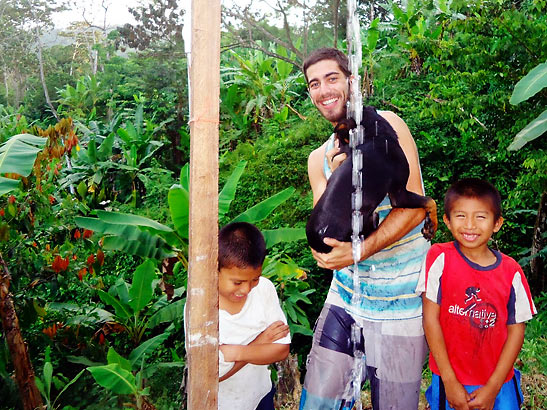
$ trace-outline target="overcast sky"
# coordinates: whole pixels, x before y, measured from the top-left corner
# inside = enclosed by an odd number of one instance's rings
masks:
[[[77,21],[83,21],[83,13],[87,20],[99,26],[102,26],[105,15],[104,9],[101,6],[102,1],[92,0],[73,0],[76,4],[72,9],[60,13],[56,13],[53,17],[53,21],[56,27],[61,29],[67,27],[71,23]],[[139,4],[139,0],[106,0],[104,4],[108,5],[108,10],[106,14],[106,19],[107,26],[122,25],[128,22],[134,22],[133,16],[127,11],[128,7],[133,7]]]
[[[53,15],[53,21],[56,29],[61,29],[66,28],[73,22],[84,20],[83,15],[85,15],[86,20],[102,28],[105,17],[105,12],[101,5],[103,2],[99,0],[72,0],[76,5],[70,10]],[[148,0],[104,0],[104,4],[108,6],[108,10],[106,14],[106,26],[119,26],[128,23],[134,23],[135,20],[128,10],[128,8],[137,6],[141,3],[148,4]],[[191,0],[181,0],[182,7],[186,9],[185,17],[184,32],[185,44],[189,43],[190,25],[190,12]]]

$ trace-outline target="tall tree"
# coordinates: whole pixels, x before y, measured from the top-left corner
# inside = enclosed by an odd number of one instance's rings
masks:
[[[29,32],[32,33],[32,43],[26,45],[34,49],[37,59],[40,79],[47,104],[54,116],[58,119],[58,115],[56,110],[52,103],[46,81],[46,77],[44,64],[42,36],[53,27],[52,22],[52,14],[64,9],[64,5],[52,5],[51,2],[40,0],[8,0],[7,3],[15,10],[14,14],[18,15],[18,28],[22,30],[30,28]]]
[[[0,308],[2,324],[13,365],[15,369],[15,377],[19,390],[24,410],[33,410],[38,408],[42,408],[42,400],[34,379],[34,373],[28,352],[20,330],[19,322],[9,288],[11,276],[6,263],[0,253]]]
[[[242,6],[234,4],[229,8],[223,7],[222,14],[224,28],[231,34],[231,40],[223,45],[223,49],[242,47],[260,50],[267,55],[286,61],[294,65],[299,66],[304,58],[308,47],[309,33],[309,28],[313,21],[313,8],[309,7],[306,2],[279,0],[273,6],[263,1],[251,1],[246,5]],[[268,46],[269,42],[282,47],[292,53],[293,57],[283,55],[273,50]],[[289,19],[296,14],[301,18],[297,24]]]
[[[118,47],[124,50],[128,47],[137,51],[138,56],[143,64],[153,63],[155,67],[143,88],[143,93],[154,98],[158,94],[175,94],[175,121],[170,122],[167,126],[167,131],[171,144],[172,161],[177,165],[184,163],[181,149],[181,130],[188,121],[184,119],[188,111],[188,104],[186,66],[186,57],[182,33],[183,29],[184,11],[176,0],[152,0],[149,4],[128,9],[136,20],[135,24],[126,24],[119,29]],[[158,118],[166,121],[172,118],[172,105],[170,101],[162,112],[168,115],[164,118]]]
[[[24,94],[26,78],[30,75],[30,68],[32,65],[32,59],[28,52],[28,45],[32,43],[32,34],[20,24],[20,12],[14,1],[4,1],[0,3],[0,26],[3,28],[0,31],[0,67],[4,89],[5,102],[17,107],[21,103]]]
[[[287,61],[294,65],[299,66],[309,51],[319,47],[331,46],[341,48],[346,35],[347,13],[345,2],[328,0],[309,1],[303,0],[277,0],[275,4],[262,0],[249,0],[243,6],[234,4],[227,8],[223,8],[223,23],[226,30],[231,36],[230,41],[224,41],[224,48],[246,47],[260,50],[270,56]],[[358,7],[364,29],[377,17],[383,22],[389,18],[388,11],[374,0],[361,0]],[[284,48],[293,55],[288,57],[274,51],[266,45],[270,43]]]

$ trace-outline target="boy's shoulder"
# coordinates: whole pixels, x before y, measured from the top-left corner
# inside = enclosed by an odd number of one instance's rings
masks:
[[[496,251],[501,255],[502,261],[502,262],[506,264],[520,267],[520,264],[512,257],[500,251]]]
[[[523,276],[525,275],[524,274],[520,265],[515,259],[510,256],[498,251],[501,256],[501,264],[505,269],[506,270],[514,275],[517,271],[518,272]]]
[[[444,243],[436,243],[432,245],[428,252],[428,257],[431,258],[431,257],[435,258],[439,255],[443,253],[448,253],[456,251],[456,246],[455,248],[454,242],[446,242]]]
[[[275,292],[275,286],[272,281],[268,278],[263,276],[260,276],[259,281],[257,288],[259,287],[262,289],[267,291],[273,289]]]
[[[455,249],[454,242],[455,241],[452,241],[448,242],[438,243],[432,244],[431,249],[442,250],[440,251],[444,250]]]
[[[250,295],[252,295],[253,299],[256,303],[269,302],[269,301],[273,294],[277,295],[277,292],[275,286],[271,280],[263,276],[260,276],[258,284],[252,289]]]

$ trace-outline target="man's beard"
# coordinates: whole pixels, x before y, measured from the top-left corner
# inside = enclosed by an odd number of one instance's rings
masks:
[[[335,123],[345,118],[346,118],[347,112],[346,104],[344,104],[342,108],[336,112],[328,113],[329,115],[328,116],[323,113],[322,113],[325,118],[330,122],[335,122]]]

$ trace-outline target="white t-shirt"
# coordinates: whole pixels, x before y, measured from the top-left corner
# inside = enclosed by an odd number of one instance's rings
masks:
[[[275,287],[271,281],[264,277],[260,277],[258,285],[250,291],[241,311],[233,315],[219,308],[219,344],[230,344],[247,345],[253,340],[272,323],[279,320],[288,323],[280,306]],[[218,404],[218,410],[255,410],[260,401],[271,389],[272,385],[268,365],[262,365],[246,364],[243,368],[227,379],[219,383]],[[234,362],[225,362],[222,354],[219,350],[219,378],[227,373],[233,366]],[[274,343],[291,344],[290,334]]]

